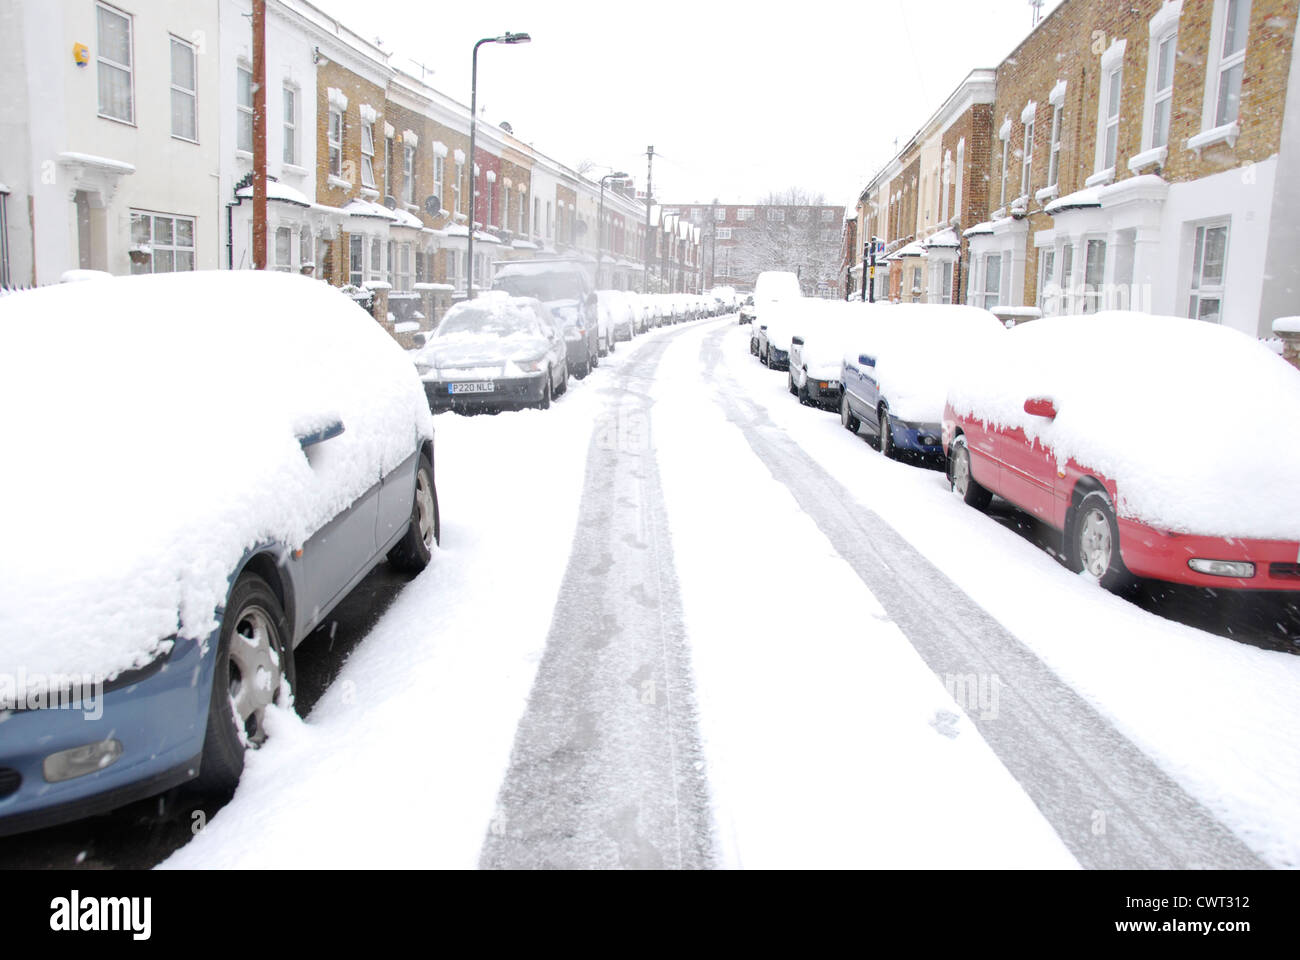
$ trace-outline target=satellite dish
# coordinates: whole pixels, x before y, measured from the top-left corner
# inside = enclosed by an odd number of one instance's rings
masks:
[[[397,204],[396,199],[390,195],[384,197],[383,204],[388,210],[395,210]]]
[[[431,217],[436,217],[439,215],[441,208],[440,198],[434,196],[430,196],[425,199],[424,206],[425,212]]]

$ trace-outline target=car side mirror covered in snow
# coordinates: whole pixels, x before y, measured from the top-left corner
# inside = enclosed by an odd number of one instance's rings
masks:
[[[297,439],[303,450],[325,441],[332,439],[344,433],[344,426],[342,422],[336,420],[317,430],[304,434],[300,434]]]
[[[1049,420],[1054,420],[1058,414],[1054,401],[1050,398],[1044,397],[1028,398],[1024,404],[1024,410],[1027,414],[1045,418]]]
[[[792,339],[792,344],[802,346],[805,341],[801,336],[794,336]]]

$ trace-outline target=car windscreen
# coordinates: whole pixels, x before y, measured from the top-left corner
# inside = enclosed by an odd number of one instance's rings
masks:
[[[489,308],[465,307],[449,313],[438,327],[437,337],[464,335],[505,337],[520,334],[531,334],[536,332],[536,318],[532,315],[517,311],[503,311]]]
[[[580,300],[582,296],[582,289],[577,277],[562,273],[539,273],[531,275],[512,275],[498,276],[494,282],[494,288],[505,291],[513,296],[534,297],[544,302],[563,300]]]

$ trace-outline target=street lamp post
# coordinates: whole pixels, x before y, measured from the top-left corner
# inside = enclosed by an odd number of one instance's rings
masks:
[[[605,185],[607,180],[625,180],[629,175],[624,172],[613,172],[600,178],[600,193],[598,219],[598,261],[596,283],[598,289],[602,289],[603,261],[603,254],[605,243],[604,198]]]
[[[477,192],[475,170],[475,150],[477,113],[476,104],[477,64],[478,50],[482,45],[492,43],[515,44],[531,42],[531,36],[526,33],[512,33],[508,32],[498,37],[481,39],[474,45],[472,61],[471,108],[469,165],[470,185],[470,211],[468,225],[467,248],[467,299],[474,299],[474,239]]]

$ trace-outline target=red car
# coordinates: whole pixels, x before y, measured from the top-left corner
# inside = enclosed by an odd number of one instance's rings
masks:
[[[1215,588],[1300,590],[1300,538],[1295,534],[1300,485],[1288,442],[1300,389],[1300,375],[1249,337],[1196,321],[1118,313],[1042,320],[1012,332],[1007,353],[972,365],[963,382],[950,387],[941,430],[950,484],[966,503],[983,510],[996,494],[1060,531],[1067,565],[1114,590],[1134,576]],[[1196,370],[1215,369],[1217,390],[1238,402],[1222,416],[1233,428],[1220,435],[1196,392],[1205,388]],[[1108,352],[1112,375],[1098,379],[1091,350],[1070,349],[1070,343],[1125,342],[1126,350]],[[1226,436],[1231,448],[1216,447],[1212,440]],[[1160,350],[1155,363],[1146,347]],[[1085,339],[1074,337],[1087,324]]]

